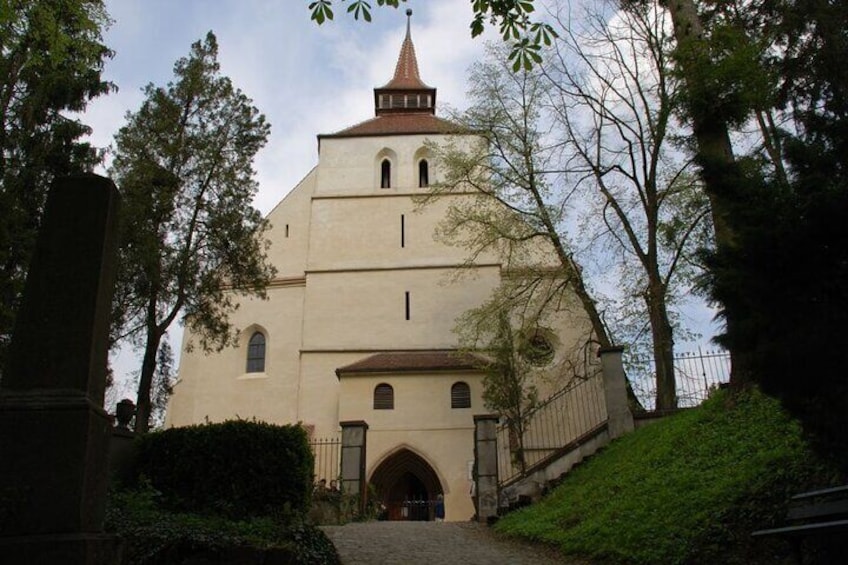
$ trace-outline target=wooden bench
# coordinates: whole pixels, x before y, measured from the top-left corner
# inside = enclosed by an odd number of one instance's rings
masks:
[[[848,533],[848,485],[818,490],[797,494],[790,499],[790,506],[787,512],[784,526],[756,531],[751,535],[756,538],[763,538],[773,536],[782,537],[791,541],[797,558],[802,562],[801,543],[805,538],[816,536],[823,539],[847,539],[843,537]]]

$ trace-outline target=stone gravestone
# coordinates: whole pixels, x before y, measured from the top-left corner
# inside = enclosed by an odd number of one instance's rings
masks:
[[[108,472],[107,463],[110,419],[103,407],[107,358],[107,340],[116,261],[118,190],[110,180],[92,174],[57,180],[51,188],[0,386],[0,561],[9,564],[85,564],[119,562],[116,538],[102,534]]]

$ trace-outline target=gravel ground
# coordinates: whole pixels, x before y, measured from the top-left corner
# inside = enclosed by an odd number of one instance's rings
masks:
[[[587,565],[585,561],[566,559],[544,548],[505,540],[497,538],[487,526],[472,522],[398,522],[385,522],[350,523],[343,526],[325,526],[321,528],[334,544],[344,565],[376,565],[380,564],[403,565],[539,565],[558,564]]]

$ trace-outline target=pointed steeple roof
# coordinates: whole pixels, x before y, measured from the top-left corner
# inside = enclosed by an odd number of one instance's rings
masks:
[[[375,115],[394,114],[424,113],[435,114],[436,89],[426,85],[420,78],[415,50],[411,35],[411,21],[412,9],[407,9],[406,14],[408,19],[406,33],[398,58],[393,78],[384,86],[374,89]]]
[[[406,14],[408,18],[406,32],[392,79],[383,86],[374,89],[375,117],[332,134],[318,135],[320,151],[320,140],[324,138],[358,137],[369,136],[460,133],[460,128],[454,124],[435,116],[436,89],[425,84],[420,77],[415,49],[412,41],[410,25],[412,10],[407,8]]]
[[[406,13],[408,18],[407,23],[406,35],[401,47],[393,78],[386,84],[381,89],[432,89],[420,79],[418,64],[414,46],[411,36],[411,20],[412,10],[408,9]]]

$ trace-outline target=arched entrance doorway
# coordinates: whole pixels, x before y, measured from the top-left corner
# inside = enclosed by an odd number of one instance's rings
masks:
[[[370,482],[386,509],[386,518],[390,520],[433,520],[433,504],[438,494],[443,493],[442,486],[434,470],[423,458],[408,449],[404,448],[394,453],[380,464],[372,474]]]

